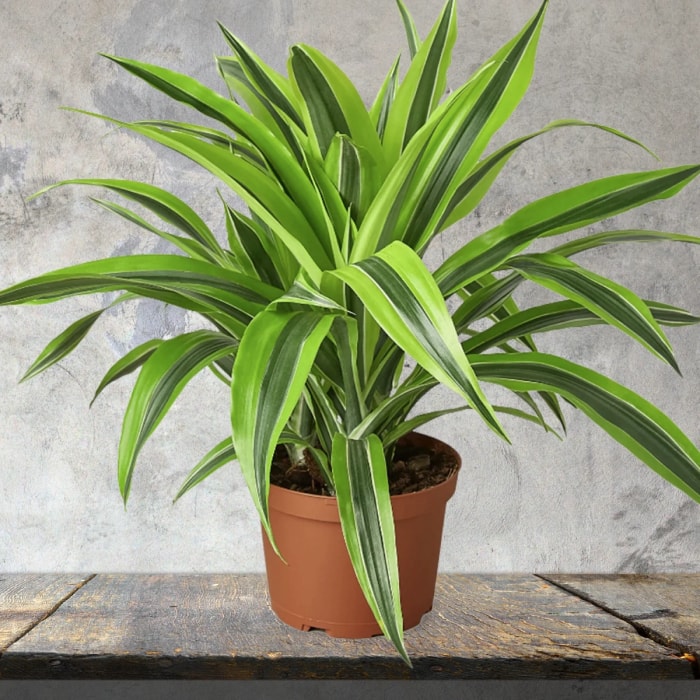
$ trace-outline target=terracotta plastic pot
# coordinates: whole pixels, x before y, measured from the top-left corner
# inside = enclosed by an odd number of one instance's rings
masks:
[[[345,547],[335,498],[305,494],[271,485],[269,500],[271,527],[286,565],[274,552],[264,532],[263,540],[271,607],[281,620],[299,630],[322,629],[333,637],[359,638],[382,634],[360,588]],[[455,491],[458,469],[461,464],[460,456],[445,443],[424,435],[413,433],[403,439],[410,445],[423,446],[449,453],[455,459],[457,468],[449,478],[440,484],[418,492],[391,497],[397,544],[402,609],[405,629],[416,626],[424,614],[432,609],[446,503]]]

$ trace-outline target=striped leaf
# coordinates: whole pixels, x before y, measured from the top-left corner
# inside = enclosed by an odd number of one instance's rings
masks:
[[[552,254],[536,254],[527,256],[519,256],[509,261],[509,266],[527,278],[567,298],[577,302],[639,342],[678,371],[678,367],[667,339],[644,302],[632,292],[619,284],[586,270],[564,257]]]
[[[355,87],[346,75],[329,59],[312,47],[304,45],[295,45],[291,50],[289,69],[292,80],[301,97],[300,103],[308,133],[313,135],[320,157],[324,158],[336,133],[348,135],[358,147],[366,149],[379,164],[383,164],[383,150],[379,138],[361,98]]]
[[[288,79],[275,71],[258,57],[246,44],[236,37],[225,27],[220,23],[218,24],[227,42],[237,57],[243,69],[251,82],[257,89],[274,107],[286,116],[301,129],[305,128],[303,122],[298,114],[294,94]]]
[[[382,443],[375,434],[361,440],[349,439],[341,433],[334,436],[331,463],[335,481],[338,508],[344,537],[358,581],[368,603],[383,632],[394,644],[406,663],[410,664],[403,642],[403,622],[399,586],[398,563],[386,465]]]
[[[77,320],[48,343],[24,374],[20,381],[25,381],[41,373],[72,352],[86,336],[94,324],[106,309],[100,309]]]
[[[595,234],[574,240],[552,249],[548,252],[568,257],[588,250],[608,245],[626,242],[654,242],[671,241],[700,244],[700,237],[676,233],[634,229],[630,230],[608,231]]]
[[[415,252],[400,242],[395,242],[374,256],[333,273],[349,285],[390,338],[430,374],[463,397],[495,432],[505,439],[505,433],[481,389],[461,349],[457,334],[443,299],[429,271]]]
[[[120,490],[125,503],[128,498],[136,459],[146,441],[156,428],[188,381],[203,368],[211,364],[217,359],[235,351],[235,343],[232,338],[217,332],[201,330],[181,335],[163,342],[144,363],[134,386],[124,417],[118,455],[118,474]]]
[[[317,231],[322,231],[324,226],[322,206],[314,189],[297,160],[287,147],[275,137],[273,133],[261,125],[258,119],[239,106],[189,76],[161,67],[129,59],[105,55],[111,60],[172,98],[194,108],[199,112],[224,124],[254,144],[263,156],[298,207],[302,208],[304,215]],[[146,136],[152,137],[152,132],[145,132]],[[136,131],[145,127],[132,127]]]
[[[462,343],[463,351],[468,354],[480,353],[525,334],[531,334],[606,323],[599,315],[578,303],[573,301],[560,301],[527,309],[508,317],[485,330],[477,333]],[[644,301],[657,323],[672,326],[690,325],[700,322],[699,318],[682,309],[652,301]]]
[[[551,195],[525,206],[498,226],[476,237],[445,261],[434,275],[444,295],[448,295],[485,273],[496,269],[539,237],[555,235],[582,227],[658,199],[672,197],[700,173],[700,166],[694,165],[652,171],[619,175],[592,181]]]
[[[360,230],[361,243],[353,253],[352,261],[367,257],[393,240],[400,240],[421,253],[437,231],[441,219],[459,184],[472,170],[492,136],[508,118],[525,93],[533,70],[536,48],[547,2],[545,1],[539,11],[519,34],[498,52],[437,110],[425,127],[416,133],[382,187],[367,215]],[[404,80],[395,101],[393,110],[397,109]],[[392,129],[391,116],[386,133]]]
[[[342,134],[335,134],[328,149],[324,163],[325,170],[338,191],[346,207],[350,209],[353,220],[360,224],[380,184],[380,173],[379,166],[368,151],[355,145],[350,138]]]
[[[148,297],[151,290],[156,299],[158,289],[188,292],[199,292],[201,299],[221,300],[229,311],[251,316],[279,295],[279,290],[241,274],[206,262],[175,255],[131,255],[104,259],[64,268],[17,284],[0,292],[0,305],[49,302],[80,294],[126,290]]]
[[[661,476],[700,503],[700,452],[686,435],[665,415],[642,397],[608,378],[589,369],[555,356],[538,353],[522,353],[515,355],[469,355],[470,360],[478,377],[482,380],[499,384],[516,391],[544,390],[557,392],[577,406],[616,440]]]
[[[301,165],[304,159],[302,145],[305,139],[304,131],[286,118],[275,106],[251,81],[237,58],[229,57],[217,57],[217,68],[228,88],[232,98],[237,102],[242,100],[247,106],[251,113],[259,120],[260,124],[268,129],[280,143],[285,145],[297,162]],[[247,141],[252,145],[253,141]]]
[[[588,127],[598,129],[614,135],[640,147],[656,158],[655,154],[639,141],[618,130],[600,124],[571,119],[554,121],[538,131],[516,139],[498,149],[474,167],[455,189],[438,225],[439,230],[443,230],[466,216],[476,207],[486,194],[504,167],[520,146],[539,136],[563,127]]]
[[[150,184],[127,180],[105,179],[77,179],[65,180],[42,189],[32,196],[36,197],[57,187],[67,185],[83,185],[103,187],[117,193],[126,198],[136,202],[155,214],[167,223],[177,228],[209,250],[222,255],[221,248],[213,234],[199,216],[186,204],[169,192]]]
[[[425,123],[445,91],[448,69],[457,32],[455,0],[448,0],[440,16],[413,58],[411,64],[398,90],[388,115],[384,141],[389,163],[395,163],[413,136]],[[398,4],[410,35],[417,39],[413,25],[403,4]]]
[[[195,466],[188,475],[174,498],[173,502],[175,502],[187,492],[223,466],[237,459],[234,447],[230,437],[223,440],[208,452]]]
[[[207,261],[214,262],[218,259],[211,254],[209,250],[197,241],[180,236],[173,235],[154,226],[131,210],[114,202],[92,197],[89,199],[107,210],[144,229],[155,234],[165,240],[174,245],[193,258]],[[220,261],[224,258],[218,258]]]
[[[273,544],[274,540],[270,527],[268,509],[269,475],[275,447],[286,423],[300,398],[320,345],[328,333],[333,319],[333,315],[310,312],[286,313],[267,309],[255,317],[242,337],[234,364],[231,387],[231,421],[233,442],[236,446],[240,466],[264,527]]]
[[[256,149],[247,143],[237,140],[233,137],[219,130],[194,124],[180,122],[169,120],[138,120],[133,123],[137,125],[150,126],[192,135],[216,145],[223,147],[262,169],[267,171],[267,164]]]
[[[152,339],[141,344],[127,353],[110,367],[98,386],[90,403],[90,407],[97,398],[108,385],[140,368],[164,341],[160,339]]]
[[[285,258],[280,253],[274,241],[269,238],[263,228],[254,221],[233,209],[228,204],[224,203],[229,246],[243,272],[249,276],[256,277],[267,284],[277,287],[283,288],[284,284],[277,267],[283,265]]]
[[[396,0],[404,25],[409,49],[410,58],[413,59],[419,50],[422,43],[420,39],[413,19],[405,5],[403,0]]]
[[[397,58],[387,75],[380,89],[370,110],[370,117],[380,139],[383,141],[385,133],[388,116],[398,88],[398,80],[399,58]]]

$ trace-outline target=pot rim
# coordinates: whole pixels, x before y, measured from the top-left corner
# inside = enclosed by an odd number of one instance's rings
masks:
[[[410,493],[393,495],[390,497],[394,519],[401,520],[416,517],[442,503],[443,507],[455,492],[457,478],[462,465],[460,455],[453,447],[437,438],[413,431],[404,437],[412,438],[419,444],[428,442],[445,451],[452,453],[456,459],[456,466],[445,480],[432,486]],[[305,493],[270,484],[270,490],[268,500],[270,510],[276,510],[299,517],[334,522],[339,521],[336,497]]]

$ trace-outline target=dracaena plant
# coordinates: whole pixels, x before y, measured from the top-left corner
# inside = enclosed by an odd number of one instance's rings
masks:
[[[678,192],[700,172],[698,164],[622,174],[581,184],[530,203],[488,231],[474,236],[433,271],[421,259],[431,242],[473,211],[520,145],[553,129],[582,125],[610,132],[602,137],[635,140],[609,127],[573,120],[554,122],[489,152],[488,144],[527,91],[547,1],[523,29],[446,97],[446,76],[456,35],[456,2],[449,0],[427,37],[422,41],[405,6],[397,0],[409,42],[409,64],[401,80],[397,58],[369,109],[340,67],[308,45],[292,46],[286,77],[267,66],[245,43],[221,27],[232,54],[216,59],[230,96],[223,96],[184,74],[131,59],[107,57],[163,93],[218,123],[218,127],[160,120],[126,122],[95,115],[185,156],[219,178],[226,243],[186,203],[152,184],[116,179],[79,179],[57,183],[99,186],[122,196],[122,202],[95,201],[180,249],[173,255],[132,255],[79,264],[14,285],[0,293],[1,304],[42,303],[86,293],[124,292],[106,307],[79,320],[50,342],[25,375],[35,376],[74,349],[107,308],[144,296],[200,314],[211,326],[165,340],[154,339],[131,350],[110,369],[95,392],[134,370],[140,370],[125,413],[118,455],[118,481],[126,501],[138,453],[186,383],[207,367],[230,387],[231,432],[194,467],[178,496],[227,463],[237,458],[269,538],[268,497],[271,465],[277,445],[284,445],[294,463],[310,453],[337,501],[348,550],[361,586],[382,629],[406,659],[387,465],[399,437],[452,409],[415,415],[416,402],[439,383],[453,389],[498,437],[506,439],[499,412],[523,419],[549,431],[551,422],[564,423],[559,398],[580,409],[651,468],[696,500],[700,500],[700,452],[672,421],[643,398],[601,374],[557,356],[538,352],[533,334],[598,323],[615,326],[673,367],[677,366],[661,325],[688,325],[700,320],[682,309],[641,298],[619,284],[582,267],[572,259],[581,251],[622,242],[670,240],[698,243],[699,238],[657,231],[619,230],[581,236],[543,252],[527,253],[528,246]],[[526,281],[560,294],[561,300],[521,310],[511,296]],[[482,389],[487,382],[512,391],[510,405],[492,405]],[[247,212],[235,210],[231,191],[246,204]],[[413,371],[401,373],[407,356],[415,362]]]

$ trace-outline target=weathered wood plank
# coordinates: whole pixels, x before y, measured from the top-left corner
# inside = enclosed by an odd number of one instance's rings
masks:
[[[588,574],[584,575],[547,575],[541,577],[596,604],[629,622],[651,638],[665,645],[700,658],[700,573],[685,574],[655,574],[649,575],[631,574],[609,575]]]
[[[9,646],[45,617],[64,600],[84,584],[91,576],[71,574],[22,574],[16,573],[8,574],[0,573],[0,655]]]
[[[100,575],[66,602],[57,612],[22,638],[0,658],[1,678],[186,678],[197,679],[422,678],[439,679],[572,678],[693,678],[690,664],[671,651],[637,634],[628,624],[532,575],[439,576],[434,612],[427,615],[420,626],[406,633],[407,646],[415,667],[408,670],[385,639],[353,640],[332,639],[321,632],[300,632],[281,623],[268,608],[265,578],[257,575]]]

